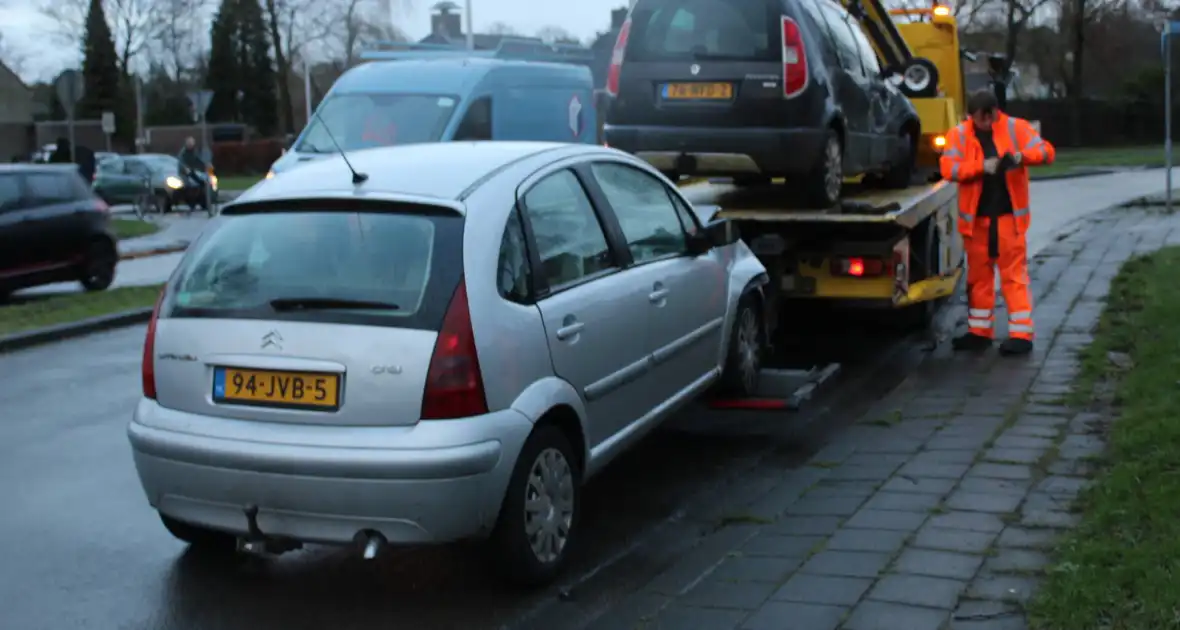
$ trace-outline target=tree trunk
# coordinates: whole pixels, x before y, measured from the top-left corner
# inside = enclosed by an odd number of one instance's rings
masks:
[[[1083,140],[1082,134],[1083,130],[1082,111],[1083,107],[1083,55],[1085,38],[1084,34],[1086,22],[1086,0],[1076,0],[1073,18],[1073,33],[1072,60],[1070,93],[1071,107],[1071,134],[1072,146],[1082,146]]]
[[[266,0],[266,6],[269,29],[275,53],[275,59],[278,77],[278,94],[282,116],[283,129],[287,134],[295,133],[294,111],[290,87],[290,78],[291,74],[290,61],[283,48],[278,19],[278,12],[275,0]]]
[[[1007,62],[1010,66],[1016,57],[1019,32],[1022,25],[1022,21],[1017,19],[1017,13],[1019,9],[1017,4],[1017,0],[1008,0],[1007,5],[1005,54]]]

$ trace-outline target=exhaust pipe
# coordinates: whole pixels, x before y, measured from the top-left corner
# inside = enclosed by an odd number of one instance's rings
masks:
[[[364,530],[358,534],[364,544],[362,555],[363,559],[368,560],[374,559],[387,541],[381,533],[371,530]]]

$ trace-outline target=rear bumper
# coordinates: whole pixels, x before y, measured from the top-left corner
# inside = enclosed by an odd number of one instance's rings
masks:
[[[827,130],[818,128],[705,128],[607,125],[603,131],[608,146],[634,154],[661,170],[686,175],[730,175],[795,176],[807,174],[821,155]]]
[[[470,419],[424,422],[408,427],[338,427],[249,422],[203,416],[161,408],[154,400],[141,400],[128,429],[137,471],[150,504],[162,513],[182,521],[238,535],[247,534],[246,505],[258,506],[258,527],[264,534],[317,543],[348,543],[362,530],[380,531],[391,543],[413,544],[445,542],[486,535],[494,525],[517,456],[532,429],[532,422],[512,409]]]

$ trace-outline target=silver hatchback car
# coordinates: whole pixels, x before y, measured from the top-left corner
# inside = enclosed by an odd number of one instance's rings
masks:
[[[138,472],[149,501],[174,536],[195,546],[282,552],[306,543],[362,543],[368,557],[385,544],[420,544],[486,537],[507,575],[527,585],[555,578],[576,534],[581,484],[681,406],[714,386],[748,394],[756,387],[763,342],[763,267],[724,222],[703,223],[673,185],[637,158],[604,147],[550,143],[441,143],[361,151],[312,163],[257,185],[210,222],[165,287],[148,328],[143,357],[143,393],[128,430]]]

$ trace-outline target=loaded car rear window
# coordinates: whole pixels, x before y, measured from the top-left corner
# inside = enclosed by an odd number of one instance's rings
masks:
[[[626,61],[733,60],[778,60],[781,55],[777,36],[777,22],[772,19],[769,3],[765,0],[641,0],[632,14],[632,29],[626,54]]]
[[[350,93],[331,95],[321,106],[294,150],[305,153],[330,153],[336,150],[333,138],[347,151],[376,147],[439,141],[456,108],[458,100],[452,96],[436,95],[381,93],[366,94]]]
[[[341,212],[272,212],[220,216],[184,260],[169,293],[166,316],[286,320],[361,324],[437,330],[460,277],[462,264],[462,218],[441,213]]]

